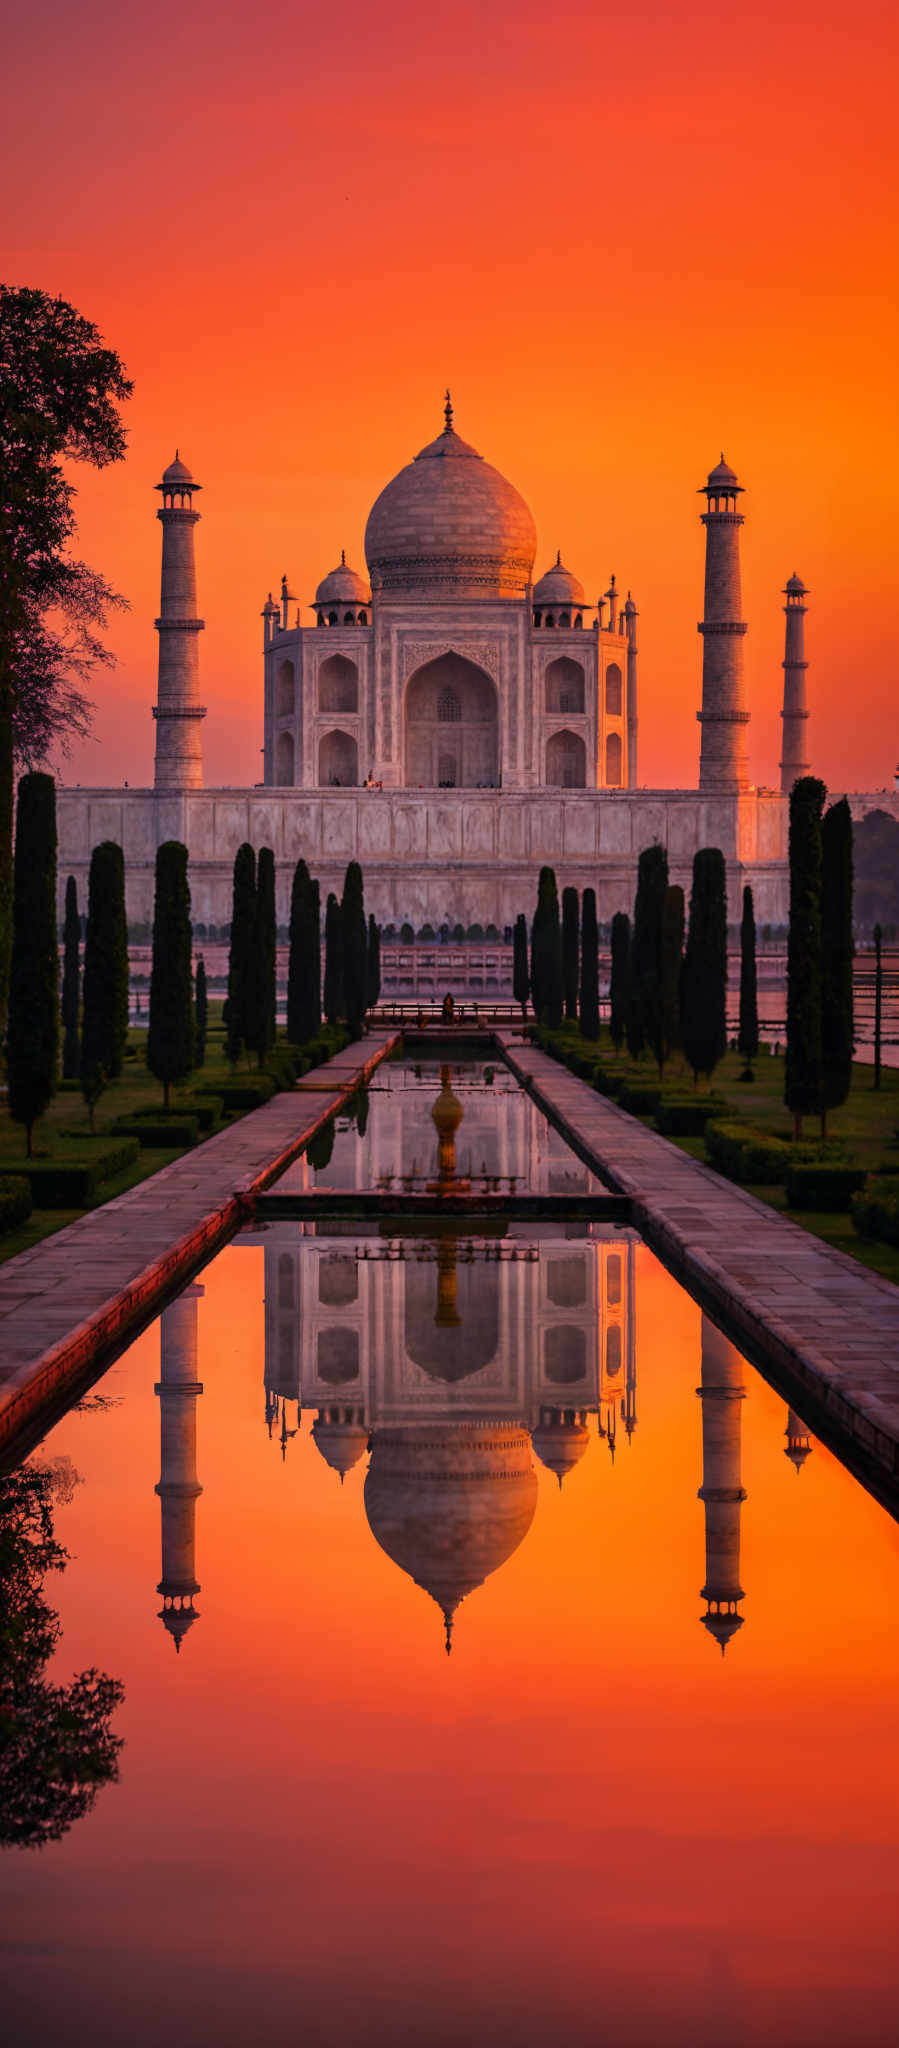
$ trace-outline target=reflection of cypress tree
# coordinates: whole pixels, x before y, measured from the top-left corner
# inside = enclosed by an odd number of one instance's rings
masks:
[[[625,1038],[627,1017],[631,1004],[631,942],[630,921],[627,915],[619,912],[613,916],[611,930],[610,1034],[616,1049],[619,1054]]]
[[[245,842],[238,849],[234,863],[228,983],[226,1052],[228,1060],[236,1064],[244,1047],[250,1045],[252,1035],[251,988],[254,969],[256,870],[255,854],[252,846]]]
[[[726,871],[723,855],[717,848],[704,848],[694,856],[688,932],[682,975],[682,1036],[684,1052],[696,1079],[699,1074],[710,1075],[726,1050],[727,927],[726,918]]]
[[[839,1107],[846,1099],[850,1090],[854,1044],[853,970],[854,950],[853,927],[853,827],[848,801],[844,798],[827,809],[822,824],[822,1051],[823,1063],[822,1136],[826,1131],[826,1109]]]
[[[824,783],[809,775],[795,781],[790,796],[789,860],[790,882],[787,982],[787,1034],[784,1100],[794,1117],[794,1136],[801,1137],[802,1115],[822,1110],[822,930],[821,921],[822,811],[826,793]]]
[[[61,1838],[73,1824],[91,1810],[101,1787],[117,1779],[121,1740],[110,1732],[110,1718],[125,1696],[122,1684],[95,1670],[84,1671],[66,1686],[47,1683],[44,1673],[60,1639],[59,1618],[42,1596],[45,1574],[65,1568],[67,1554],[54,1537],[52,1498],[64,1494],[65,1476],[30,1463],[0,1479],[0,1845],[32,1848]]]
[[[369,1092],[367,1087],[363,1086],[358,1090],[355,1100],[354,1110],[357,1133],[360,1139],[364,1138],[367,1129],[369,1110]]]
[[[32,1156],[33,1125],[46,1109],[56,1089],[59,1029],[59,971],[56,916],[56,858],[57,842],[54,780],[49,774],[31,773],[22,776],[17,796],[13,883],[13,925],[6,1048],[9,1112],[13,1119],[25,1127],[28,1157]]]
[[[314,1136],[306,1148],[309,1164],[318,1172],[324,1171],[330,1163],[333,1150],[335,1118],[331,1117],[327,1122]]]
[[[669,885],[666,891],[663,915],[662,971],[663,975],[663,1022],[666,1056],[679,1047],[681,1041],[680,1022],[681,985],[685,920],[684,891],[677,885]]]
[[[667,853],[661,845],[655,844],[642,851],[639,855],[632,944],[632,998],[639,1020],[638,1029],[640,1038],[648,1044],[662,1073],[666,1053],[664,1026],[663,937],[665,897],[668,885]],[[631,1046],[632,1030],[628,1028],[628,1041],[632,1051],[643,1049]]]
[[[360,1036],[366,1009],[367,977],[367,933],[364,908],[362,871],[358,862],[352,860],[347,867],[341,904],[344,1004],[348,1029],[353,1037]]]
[[[257,1054],[260,1066],[276,1040],[276,988],[277,942],[275,879],[275,863],[272,849],[264,846],[258,855],[255,932],[258,982],[254,1010],[255,1027],[253,1048]]]
[[[62,1071],[64,1079],[77,1079],[80,1067],[79,1022],[80,1006],[80,920],[77,901],[77,886],[74,877],[69,876],[66,887],[64,930],[64,957],[61,1010],[64,1035],[63,1044]]]
[[[514,1000],[520,1005],[523,1017],[525,1015],[530,988],[527,923],[524,914],[520,913],[516,918],[513,934],[513,988]]]
[[[740,934],[741,954],[738,1048],[744,1059],[745,1065],[741,1080],[753,1081],[752,1063],[758,1051],[759,1035],[757,997],[756,931],[752,888],[746,885],[743,891],[743,905]]]
[[[198,1069],[204,1066],[208,1024],[208,1000],[207,979],[204,958],[200,956],[197,963],[195,983],[195,1064]]]
[[[572,886],[565,886],[562,896],[562,950],[564,1014],[567,1021],[576,1021],[578,1012],[579,957],[579,906],[577,889]]]
[[[328,1023],[332,1024],[338,1020],[343,1008],[343,941],[341,907],[336,895],[332,891],[327,898],[325,925],[324,1011]]]
[[[582,903],[579,1004],[581,1033],[584,1038],[594,1042],[598,1040],[600,1027],[598,984],[598,935],[595,892],[591,887],[583,891]]]
[[[369,1011],[375,1008],[379,999],[381,990],[380,945],[380,929],[372,914],[368,918],[366,1006]]]

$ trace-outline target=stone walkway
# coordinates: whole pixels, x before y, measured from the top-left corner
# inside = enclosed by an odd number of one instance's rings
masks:
[[[181,1275],[185,1276],[233,1233],[250,1207],[252,1194],[267,1187],[297,1155],[304,1144],[398,1042],[398,1031],[374,1031],[307,1077],[314,1088],[281,1093],[127,1192],[0,1266],[0,1447],[17,1434],[39,1409],[155,1310]]]
[[[899,1290],[678,1149],[534,1047],[499,1034],[509,1065],[583,1158],[608,1185],[631,1198],[633,1224],[667,1267],[691,1289],[734,1337],[778,1367],[800,1388],[806,1389],[833,1428],[894,1483],[899,1476]]]

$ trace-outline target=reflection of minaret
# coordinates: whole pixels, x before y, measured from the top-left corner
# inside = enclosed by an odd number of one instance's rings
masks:
[[[706,1544],[706,1580],[700,1596],[708,1603],[703,1623],[724,1650],[731,1637],[744,1623],[737,1606],[744,1596],[740,1581],[740,1515],[745,1493],[741,1483],[741,1408],[746,1391],[742,1383],[743,1363],[735,1349],[703,1314],[701,1342],[702,1348],[701,1385],[697,1391],[702,1405],[703,1482],[698,1496],[705,1506]]]
[[[813,1449],[809,1431],[790,1406],[787,1416],[785,1456],[789,1459],[798,1474]]]
[[[204,1391],[197,1377],[197,1301],[205,1291],[200,1284],[188,1286],[161,1316],[161,1381],[153,1388],[160,1401],[161,1431],[161,1477],[156,1489],[161,1501],[162,1577],[157,1589],[164,1599],[160,1617],[179,1651],[182,1637],[197,1617],[192,1600],[200,1589],[195,1577],[195,1504],[202,1490],[196,1476],[196,1399]]]

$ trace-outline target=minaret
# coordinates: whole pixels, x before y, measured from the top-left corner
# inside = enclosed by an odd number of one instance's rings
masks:
[[[628,778],[628,787],[637,787],[638,765],[637,650],[636,624],[638,611],[628,590],[624,611],[627,639],[626,674],[627,708]]]
[[[199,635],[205,624],[197,615],[197,603],[194,530],[200,516],[192,504],[193,493],[201,488],[177,453],[158,486],[163,502],[157,514],[163,527],[160,616],[155,622],[159,637],[157,702],[153,713],[156,723],[155,788],[161,790],[201,788],[203,783],[201,722],[207,713],[199,701]]]
[[[737,1605],[745,1597],[740,1582],[740,1531],[741,1505],[746,1496],[741,1483],[741,1408],[746,1389],[742,1383],[743,1364],[738,1353],[703,1314],[701,1340],[702,1351],[701,1386],[697,1390],[702,1406],[703,1483],[697,1496],[705,1505],[706,1545],[706,1579],[700,1595],[708,1604],[701,1621],[720,1645],[723,1654],[731,1637],[744,1624]]]
[[[182,1638],[197,1617],[192,1598],[200,1589],[195,1577],[195,1505],[202,1490],[196,1475],[196,1402],[203,1389],[197,1377],[197,1303],[205,1288],[193,1283],[161,1315],[161,1381],[153,1388],[161,1403],[161,1478],[155,1490],[161,1499],[162,1577],[157,1589],[164,1599],[160,1617],[179,1651]]]
[[[798,1474],[813,1449],[809,1431],[790,1406],[787,1415],[785,1455],[793,1465]]]
[[[783,705],[781,716],[783,721],[783,749],[781,765],[781,793],[789,795],[796,780],[811,773],[807,757],[807,722],[809,714],[807,705],[804,630],[806,588],[794,571],[783,592],[787,600],[784,609],[786,618]]]
[[[737,498],[743,490],[723,456],[700,491],[707,496],[707,510],[701,517],[706,530],[704,619],[697,628],[703,637],[702,708],[697,715],[702,726],[699,791],[737,793],[748,788],[747,728],[750,715],[745,702],[742,641],[747,629],[740,619],[741,595],[739,532],[744,517],[737,509]]]

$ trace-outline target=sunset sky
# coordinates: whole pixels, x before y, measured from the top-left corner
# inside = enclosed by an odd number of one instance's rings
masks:
[[[113,635],[120,666],[97,682],[95,736],[65,767],[66,780],[143,783],[151,779],[160,532],[152,489],[177,444],[204,486],[198,542],[207,781],[247,783],[261,776],[261,603],[285,569],[305,605],[342,550],[361,569],[364,518],[382,484],[441,428],[443,386],[452,385],[458,430],[519,487],[537,519],[539,572],[557,549],[595,597],[614,570],[640,606],[640,780],[653,785],[694,785],[698,762],[702,533],[696,489],[722,449],[746,486],[743,554],[752,776],[763,785],[778,780],[784,581],[795,568],[808,584],[812,763],[834,789],[890,786],[897,755],[893,578],[896,520],[896,20],[886,3],[723,9],[704,0],[674,11],[644,0],[613,13],[585,4],[463,0],[448,12],[412,3],[213,8],[46,2],[6,28],[3,276],[64,295],[95,321],[135,378],[126,464],[80,481],[80,547],[132,603]]]

